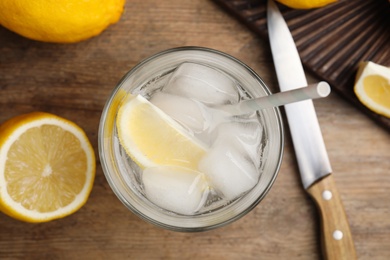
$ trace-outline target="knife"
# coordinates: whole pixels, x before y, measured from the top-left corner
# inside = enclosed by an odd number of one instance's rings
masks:
[[[323,254],[325,259],[356,259],[356,253],[347,217],[341,200],[333,178],[331,167],[317,118],[312,100],[306,100],[284,106],[296,155],[303,186],[316,203],[321,217],[321,241]],[[270,44],[278,81],[281,91],[287,91],[308,85],[301,61],[293,39],[288,27],[281,13],[273,0],[269,0],[267,8],[267,21]]]

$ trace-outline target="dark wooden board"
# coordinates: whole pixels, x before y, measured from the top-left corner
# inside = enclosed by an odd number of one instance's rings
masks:
[[[320,79],[329,82],[335,91],[381,125],[390,131],[390,119],[373,112],[362,105],[353,92],[353,87],[358,66],[361,61],[371,61],[386,66],[390,66],[390,3],[386,0],[356,0],[352,1],[342,0],[321,8],[306,10],[297,10],[278,4],[295,40],[304,67]],[[263,37],[268,38],[266,18],[266,0],[214,0],[227,11],[232,14],[251,29]]]

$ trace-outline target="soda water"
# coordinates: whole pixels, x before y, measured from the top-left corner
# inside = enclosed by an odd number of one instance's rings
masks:
[[[199,176],[204,176],[204,180],[195,179],[190,185],[185,183],[188,170],[167,166],[162,166],[160,172],[154,172],[150,175],[150,169],[141,169],[126,153],[116,136],[114,140],[115,156],[121,158],[119,167],[122,172],[126,172],[125,177],[128,186],[140,195],[145,197],[162,210],[170,214],[195,215],[213,211],[238,200],[255,186],[261,177],[263,157],[265,153],[267,138],[261,117],[258,112],[236,116],[227,115],[223,113],[213,113],[209,111],[218,110],[219,105],[233,104],[245,99],[251,98],[250,94],[227,74],[205,65],[193,63],[184,63],[177,67],[151,80],[133,91],[132,95],[141,95],[176,121],[196,140],[206,147],[206,154],[201,160],[198,167]],[[165,198],[164,192],[158,191],[159,187],[164,186],[163,188],[180,187],[182,181],[186,190],[182,191],[169,190],[170,195]],[[145,181],[145,176],[153,176],[153,178]],[[170,202],[169,196],[174,197]]]

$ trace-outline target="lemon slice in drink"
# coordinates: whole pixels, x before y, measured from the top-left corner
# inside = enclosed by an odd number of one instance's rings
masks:
[[[95,158],[94,151],[87,137],[82,129],[70,121],[48,113],[34,112],[12,118],[0,126],[0,210],[6,214],[17,219],[28,222],[44,222],[64,217],[73,213],[85,204],[92,188],[95,175]]]
[[[191,169],[197,169],[198,163],[205,153],[206,149],[204,145],[199,142],[187,133],[183,127],[143,97],[139,95],[128,99],[120,107],[117,118],[117,126],[119,139],[127,154],[142,168],[164,165],[179,166]]]
[[[358,71],[354,88],[355,93],[361,103],[371,110],[377,113],[390,118],[390,68],[376,64],[372,62],[364,62],[361,63]]]

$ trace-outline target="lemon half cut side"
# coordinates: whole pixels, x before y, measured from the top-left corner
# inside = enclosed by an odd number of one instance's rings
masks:
[[[35,112],[12,118],[0,126],[0,210],[11,217],[28,222],[44,222],[64,217],[74,213],[86,203],[93,185],[96,167],[94,151],[84,131],[74,123],[68,120],[49,113]]]
[[[390,118],[390,68],[371,62],[362,62],[360,65],[358,70],[354,88],[354,91],[361,103],[371,110],[376,113]]]

